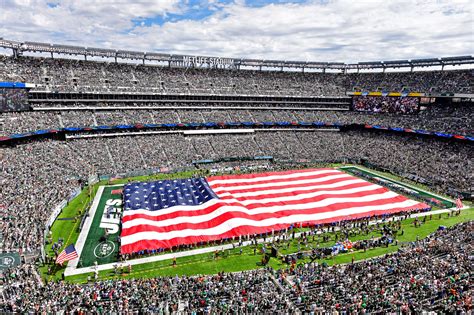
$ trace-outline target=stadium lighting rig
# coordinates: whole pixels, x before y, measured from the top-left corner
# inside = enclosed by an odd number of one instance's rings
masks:
[[[267,60],[259,59],[235,58],[200,56],[193,56],[122,50],[76,46],[35,42],[19,42],[0,38],[0,47],[6,49],[12,49],[14,57],[21,56],[23,52],[44,53],[50,53],[52,58],[56,54],[84,56],[84,59],[91,57],[114,58],[116,62],[120,59],[131,60],[141,60],[144,64],[148,61],[162,62],[171,67],[181,67],[185,66],[198,67],[206,66],[234,69],[239,69],[243,67],[258,68],[259,70],[280,68],[281,70],[285,69],[299,69],[302,71],[308,69],[341,71],[341,72],[380,69],[384,72],[386,69],[405,68],[426,67],[441,66],[442,70],[446,66],[454,66],[474,64],[474,56],[469,55],[437,58],[432,58],[405,60],[373,61],[353,63],[335,62],[305,61]]]

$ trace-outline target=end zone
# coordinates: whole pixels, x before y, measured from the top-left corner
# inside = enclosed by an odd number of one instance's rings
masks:
[[[112,189],[118,187],[123,187],[122,183],[118,185],[100,186],[97,191],[81,232],[75,245],[79,257],[70,261],[64,273],[65,276],[80,274],[93,271],[90,267],[95,267],[95,261],[97,265],[107,263],[111,259],[115,260],[113,253],[118,251],[118,241],[117,236],[119,235],[120,227],[121,198],[117,198],[105,200],[103,195],[110,195]],[[109,216],[104,216],[106,207],[112,206],[116,211]],[[107,230],[107,237],[105,232]]]

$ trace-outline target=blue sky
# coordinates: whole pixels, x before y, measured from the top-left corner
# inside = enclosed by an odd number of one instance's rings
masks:
[[[184,54],[295,60],[338,61],[350,62],[356,61],[421,58],[473,54],[474,33],[473,6],[470,1],[460,0],[291,0],[284,1],[256,0],[143,0],[136,1],[113,0],[1,0],[0,21],[0,34],[5,38],[23,41],[37,41],[132,50],[153,51]]]
[[[157,16],[141,17],[134,19],[133,18],[134,26],[142,26],[163,25],[167,23],[171,23],[186,20],[190,20],[199,21],[221,12],[225,6],[235,2],[231,0],[216,1],[216,5],[214,5],[208,1],[198,0],[190,0],[188,1],[180,1],[181,10],[177,13],[158,14]],[[255,0],[242,2],[246,6],[252,8],[261,8],[269,5],[288,4],[299,4],[308,3],[307,0]]]

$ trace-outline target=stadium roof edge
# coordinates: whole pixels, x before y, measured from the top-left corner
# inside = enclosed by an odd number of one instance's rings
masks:
[[[373,61],[352,63],[336,62],[299,61],[273,60],[237,58],[219,57],[197,56],[193,56],[178,54],[171,54],[151,52],[143,52],[118,49],[87,47],[26,41],[22,42],[7,40],[2,37],[0,40],[0,47],[6,49],[13,49],[15,57],[23,52],[37,52],[84,56],[105,57],[120,59],[131,59],[152,60],[171,63],[184,63],[190,58],[194,58],[198,60],[226,60],[220,64],[235,66],[261,67],[275,68],[273,67],[290,68],[296,68],[328,69],[345,71],[351,69],[366,69],[416,67],[474,64],[474,56],[470,55],[435,58],[404,60]]]

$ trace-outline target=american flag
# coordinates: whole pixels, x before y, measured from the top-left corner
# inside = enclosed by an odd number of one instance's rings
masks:
[[[78,256],[77,252],[73,244],[72,244],[68,246],[57,256],[56,263],[61,265],[66,261],[68,261],[77,258]]]
[[[216,176],[205,178],[195,178],[133,183],[124,186],[124,209],[122,221],[121,244],[121,253],[129,253],[169,247],[185,244],[197,244],[203,242],[286,229],[296,223],[304,225],[334,222],[342,220],[366,217],[376,214],[383,214],[430,208],[426,204],[408,199],[379,185],[373,184],[335,169],[325,168],[240,175]]]

